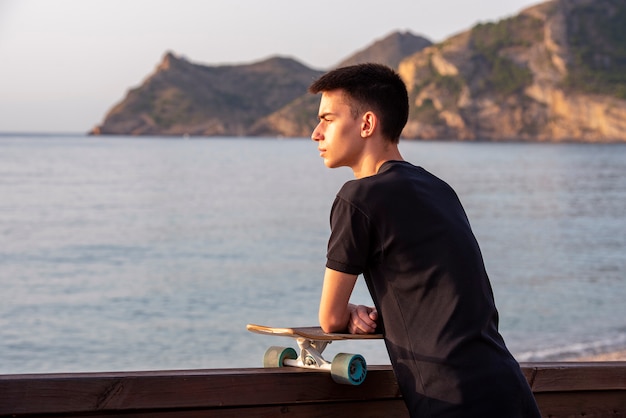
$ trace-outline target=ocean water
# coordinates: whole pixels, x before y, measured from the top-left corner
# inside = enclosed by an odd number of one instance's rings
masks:
[[[337,189],[353,176],[349,169],[325,169],[313,141],[248,138],[172,139],[156,138],[0,135],[0,373],[21,373],[259,367],[267,345],[293,344],[291,340],[251,334],[244,329],[247,322],[284,326],[315,324],[325,259],[329,209]],[[499,309],[501,331],[517,360],[551,360],[626,347],[626,145],[457,143],[403,142],[400,148],[406,160],[422,166],[450,183],[460,196],[481,246]],[[329,354],[344,351],[362,353],[370,364],[389,364],[382,341],[335,343],[328,348]],[[371,303],[361,279],[352,298],[356,303]]]

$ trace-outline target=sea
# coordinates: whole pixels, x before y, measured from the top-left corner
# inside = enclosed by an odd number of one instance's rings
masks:
[[[271,345],[294,345],[291,339],[253,334],[246,330],[247,322],[277,326],[315,325],[324,269],[330,206],[339,187],[354,176],[348,168],[326,169],[314,143],[308,139],[230,138],[93,137],[78,135],[0,135],[0,374],[261,367],[264,351]],[[477,143],[404,141],[399,145],[404,158],[446,180],[459,194],[481,247],[500,315],[500,329],[512,353],[520,361],[552,361],[626,348],[626,144]],[[382,341],[335,343],[328,347],[329,357],[338,352],[361,352],[370,364],[390,364]],[[372,303],[361,277],[352,296],[355,303]]]

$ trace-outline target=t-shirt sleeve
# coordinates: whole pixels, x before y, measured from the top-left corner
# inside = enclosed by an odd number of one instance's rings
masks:
[[[331,233],[328,245],[327,260],[326,267],[338,271],[348,274],[360,274],[364,271],[368,257],[368,250],[370,247],[370,237],[369,220],[365,214],[349,202],[338,196],[333,203],[330,217]]]

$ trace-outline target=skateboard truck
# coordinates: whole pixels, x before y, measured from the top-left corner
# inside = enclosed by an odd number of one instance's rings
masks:
[[[287,366],[322,370],[329,371],[332,378],[336,383],[354,385],[359,385],[364,381],[367,371],[367,367],[365,359],[359,354],[339,353],[330,362],[323,357],[322,352],[331,341],[314,341],[304,338],[298,338],[297,341],[300,351],[299,356],[294,349],[290,347],[271,346],[264,355],[264,367],[283,367]]]
[[[302,362],[302,366],[313,366],[317,365],[319,368],[328,369],[332,364],[323,358],[322,353],[326,347],[332,341],[313,341],[303,338],[298,338],[297,343],[300,349],[300,353],[299,359],[296,360]],[[295,360],[288,359],[288,363]]]

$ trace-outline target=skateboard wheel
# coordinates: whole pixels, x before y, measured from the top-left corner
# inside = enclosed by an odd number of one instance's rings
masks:
[[[341,384],[360,385],[365,379],[367,371],[367,368],[365,360],[361,355],[357,354],[339,353],[334,358],[331,364],[331,376],[334,381]]]
[[[297,353],[293,348],[289,347],[272,346],[267,350],[265,354],[263,363],[264,367],[284,367],[284,359],[297,359]]]

